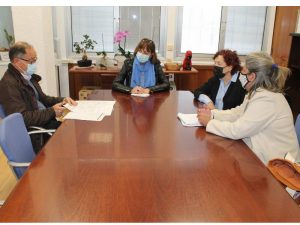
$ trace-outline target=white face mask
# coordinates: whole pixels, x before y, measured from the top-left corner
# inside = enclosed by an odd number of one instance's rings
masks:
[[[248,82],[247,75],[241,74],[240,73],[239,80],[240,81],[243,88],[245,88],[245,87],[249,81]]]

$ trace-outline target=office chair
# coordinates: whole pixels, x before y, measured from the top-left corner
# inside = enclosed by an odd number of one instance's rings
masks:
[[[0,119],[4,119],[6,116],[6,114],[2,105],[1,103],[0,106]],[[30,126],[29,129],[34,130],[47,130],[43,128],[38,126]],[[51,136],[52,134],[51,132],[47,133]]]
[[[33,159],[35,158],[35,154],[33,148],[29,135],[39,133],[48,133],[52,134],[56,130],[39,130],[27,132],[23,118],[23,116],[19,113],[13,113],[3,119],[0,123],[0,144],[4,153],[8,159],[8,163],[14,173],[18,179],[20,179]]]

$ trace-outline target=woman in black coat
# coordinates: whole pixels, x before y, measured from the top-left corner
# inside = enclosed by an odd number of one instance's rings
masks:
[[[161,67],[160,62],[157,58],[155,50],[155,45],[153,41],[145,38],[140,41],[135,50],[132,58],[126,59],[122,68],[119,74],[115,79],[112,86],[113,90],[122,92],[126,93],[139,94],[149,94],[160,91],[166,91],[170,89],[170,84]]]
[[[207,81],[204,85],[194,91],[195,98],[207,105],[211,109],[216,108],[220,110],[224,110],[233,108],[239,105],[243,102],[244,98],[246,92],[242,85],[240,81],[240,61],[235,51],[227,50],[221,50],[216,53],[213,58],[215,63],[214,70],[214,76]]]

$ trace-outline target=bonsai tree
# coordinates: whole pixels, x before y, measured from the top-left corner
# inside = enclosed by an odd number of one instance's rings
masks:
[[[79,43],[77,42],[75,42],[73,46],[75,47],[75,52],[78,54],[83,53],[82,60],[79,60],[78,63],[79,66],[90,66],[92,64],[92,60],[88,60],[87,51],[88,50],[93,50],[94,48],[94,44],[97,44],[97,42],[93,40],[88,36],[90,35],[85,34],[84,36],[83,34],[84,40]]]

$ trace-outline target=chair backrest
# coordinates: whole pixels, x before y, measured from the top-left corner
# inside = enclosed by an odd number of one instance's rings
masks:
[[[0,103],[0,118],[3,118],[1,119],[5,118],[6,115],[4,109],[2,105]]]
[[[28,162],[30,163],[35,157],[35,155],[31,141],[24,123],[23,116],[19,113],[13,113],[3,119],[0,123],[0,144],[4,153],[9,161],[20,163]],[[13,170],[18,179],[23,175],[27,168],[28,167],[14,167]]]
[[[295,124],[295,127],[296,131],[299,144],[300,147],[300,114],[298,114]]]

